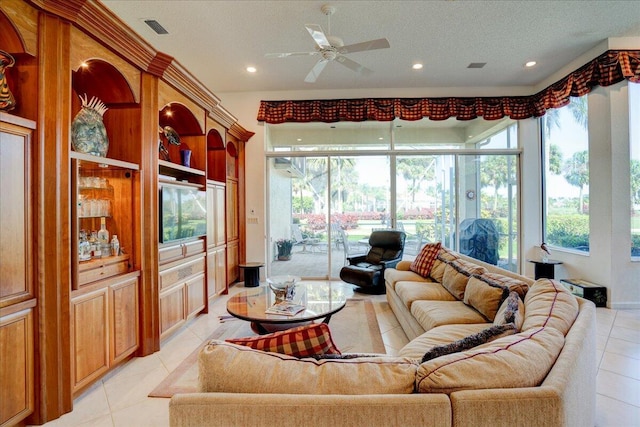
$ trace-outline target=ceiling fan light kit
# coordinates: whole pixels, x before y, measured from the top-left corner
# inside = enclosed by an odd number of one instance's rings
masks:
[[[314,83],[329,62],[335,61],[344,66],[361,75],[367,75],[372,73],[373,71],[353,60],[345,56],[345,55],[357,52],[389,48],[390,44],[386,38],[377,39],[344,46],[343,40],[336,36],[331,35],[330,16],[336,12],[336,7],[326,4],[321,7],[321,12],[328,17],[328,33],[325,33],[320,25],[314,24],[306,24],[305,27],[315,42],[316,46],[315,51],[305,52],[269,53],[264,57],[284,58],[295,56],[302,56],[319,55],[320,57],[318,61],[304,79],[305,82]]]

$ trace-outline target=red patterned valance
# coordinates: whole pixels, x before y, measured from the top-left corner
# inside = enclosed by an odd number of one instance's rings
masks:
[[[496,120],[507,116],[515,120],[543,116],[547,109],[561,107],[569,103],[569,97],[583,96],[588,93],[596,86],[609,86],[625,79],[640,84],[640,50],[628,51],[611,50],[606,52],[554,84],[533,95],[512,97],[455,97],[433,98],[368,98],[362,99],[261,101],[257,119],[272,124],[288,122],[304,122],[373,121],[390,121],[396,118],[412,121],[427,118],[434,120],[444,120],[454,117],[460,120],[469,120],[481,117],[487,120]]]

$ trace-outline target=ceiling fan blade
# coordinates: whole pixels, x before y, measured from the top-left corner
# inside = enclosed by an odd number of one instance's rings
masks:
[[[359,74],[364,75],[368,75],[374,72],[373,71],[354,61],[344,56],[340,55],[334,60],[337,62],[354,71]]]
[[[325,67],[329,61],[328,61],[324,59],[320,59],[311,70],[305,78],[304,81],[310,83],[314,83],[317,79],[322,71]]]
[[[363,51],[380,49],[389,48],[390,44],[386,38],[379,39],[363,42],[349,45],[338,48],[338,52],[343,54]]]
[[[312,24],[306,24],[305,26],[308,31],[316,43],[320,48],[327,48],[331,46],[323,30],[320,25]]]
[[[307,56],[316,55],[320,52],[315,51],[313,52],[300,52],[278,53],[269,53],[265,54],[265,57],[270,58],[283,58],[293,56]]]

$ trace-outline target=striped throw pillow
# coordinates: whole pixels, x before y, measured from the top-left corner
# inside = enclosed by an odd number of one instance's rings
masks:
[[[270,352],[274,352],[288,355],[296,357],[307,357],[326,354],[341,354],[333,342],[329,327],[326,323],[318,323],[298,327],[260,336],[230,339],[225,340],[228,342],[249,347],[255,349]]]

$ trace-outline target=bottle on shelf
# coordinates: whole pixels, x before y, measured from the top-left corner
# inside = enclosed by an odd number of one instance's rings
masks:
[[[97,231],[93,230],[90,235],[89,240],[90,245],[91,249],[91,253],[93,258],[101,258],[100,243],[98,242]]]
[[[79,234],[79,240],[78,249],[79,261],[86,261],[91,259],[91,245],[88,240],[86,230],[81,230]]]
[[[114,256],[118,256],[120,252],[120,244],[116,234],[114,234],[111,241],[111,254]]]
[[[111,248],[109,238],[109,233],[106,227],[106,220],[104,216],[100,218],[101,225],[100,229],[97,234],[98,241],[98,245],[100,248],[100,257],[108,257],[111,253]]]

